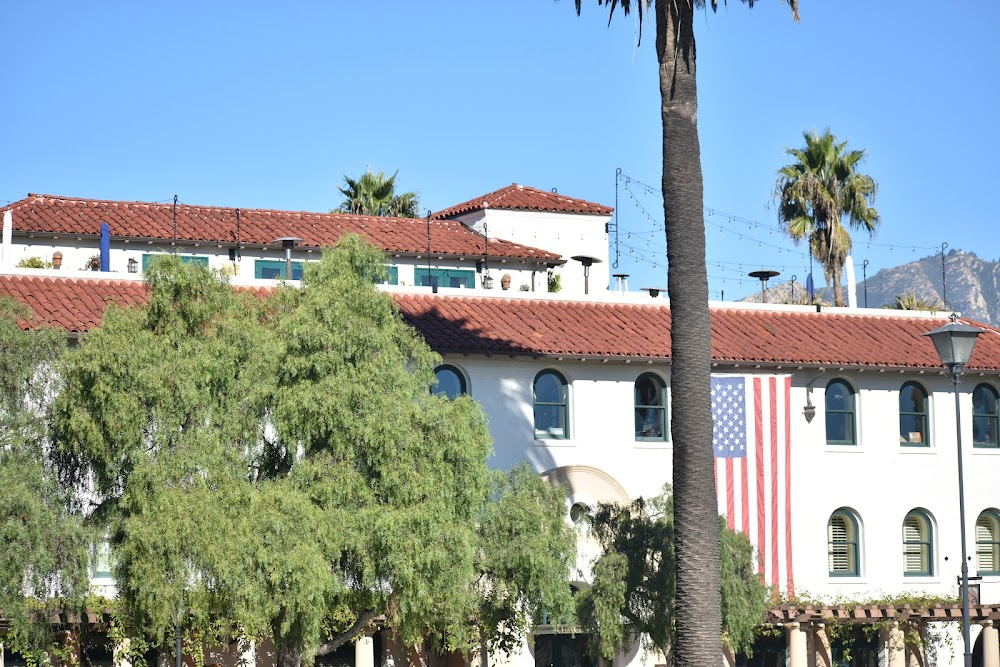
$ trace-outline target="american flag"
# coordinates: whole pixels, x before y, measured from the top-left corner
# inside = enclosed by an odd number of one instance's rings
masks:
[[[791,459],[789,399],[791,380],[789,376],[768,375],[748,377],[713,377],[711,383],[716,486],[720,512],[726,516],[728,527],[745,533],[758,551],[758,568],[765,582],[776,590],[794,595],[791,520]]]

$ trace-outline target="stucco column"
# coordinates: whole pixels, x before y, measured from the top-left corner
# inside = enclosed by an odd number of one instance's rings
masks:
[[[788,660],[788,667],[808,667],[808,661],[807,638],[805,629],[801,624],[796,622],[785,624]]]
[[[373,637],[369,634],[365,633],[358,637],[355,644],[355,667],[375,667],[374,662],[374,646]]]
[[[809,635],[810,644],[808,667],[832,667],[832,661],[829,638],[826,632],[825,624],[821,623],[815,623],[811,626],[812,631]]]
[[[128,637],[124,637],[113,646],[113,667],[132,667],[130,652],[130,640]]]
[[[880,636],[881,641],[884,643],[887,657],[887,667],[906,667],[905,639],[904,634],[900,628],[898,622],[893,622],[890,627],[882,632]]]
[[[0,667],[4,667],[4,645],[1,641],[0,644]]]
[[[983,667],[1000,667],[1000,634],[995,624],[990,619],[982,622],[983,628],[981,634],[981,642],[983,663]]]

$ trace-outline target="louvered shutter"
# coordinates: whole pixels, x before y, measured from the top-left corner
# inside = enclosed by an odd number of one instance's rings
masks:
[[[846,518],[840,515],[836,515],[831,518],[829,525],[829,569],[830,573],[846,573],[850,571],[849,564],[847,539],[848,533],[846,522]]]
[[[989,516],[984,515],[979,518],[976,525],[977,556],[976,563],[978,572],[995,572],[1000,570],[1000,563],[998,563],[998,543],[1000,536],[995,534],[995,525]]]
[[[903,530],[904,546],[905,572],[918,573],[927,571],[923,558],[921,521],[919,517],[914,515],[910,515],[905,518]]]

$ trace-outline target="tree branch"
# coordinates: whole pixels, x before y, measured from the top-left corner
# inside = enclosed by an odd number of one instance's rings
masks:
[[[355,623],[345,631],[335,637],[330,641],[320,645],[316,653],[317,656],[323,656],[333,652],[358,635],[367,627],[371,620],[375,618],[376,614],[376,610],[366,610],[359,615]]]

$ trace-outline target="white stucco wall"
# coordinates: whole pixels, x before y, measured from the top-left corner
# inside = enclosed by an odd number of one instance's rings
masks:
[[[500,238],[517,243],[547,250],[559,254],[567,263],[553,270],[561,276],[562,291],[568,294],[584,295],[584,273],[582,265],[570,257],[583,255],[597,258],[601,261],[590,267],[589,286],[591,294],[608,291],[611,273],[606,225],[610,220],[610,215],[604,216],[528,211],[514,211],[498,209],[488,209],[457,217],[462,222],[482,234],[485,223],[490,238]]]

